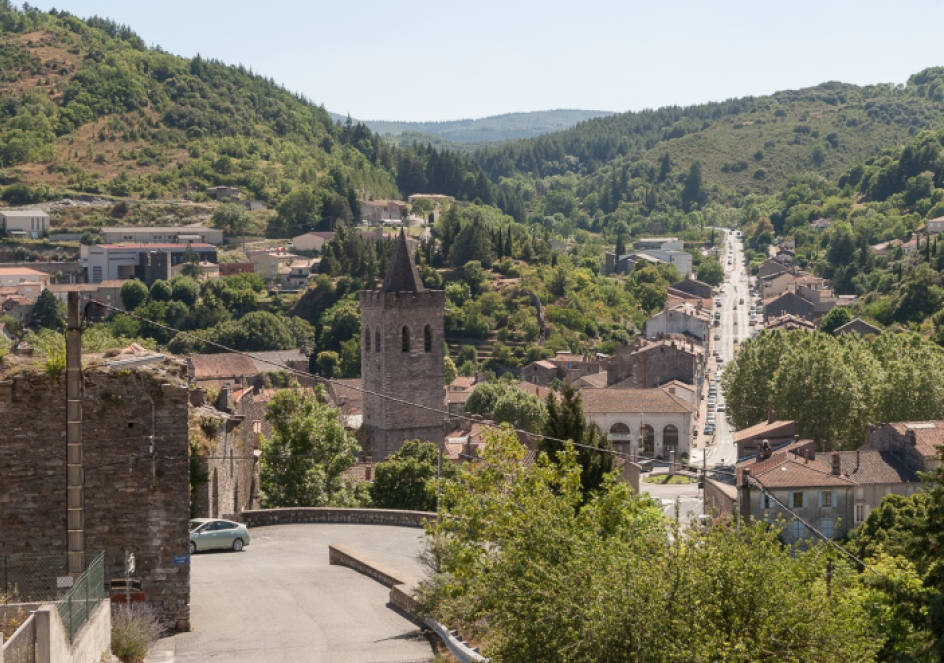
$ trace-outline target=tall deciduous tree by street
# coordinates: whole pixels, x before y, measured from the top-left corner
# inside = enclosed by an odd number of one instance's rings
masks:
[[[915,421],[944,418],[944,386],[938,377],[944,373],[944,349],[913,334],[883,334],[868,341],[849,333],[838,338],[822,333],[773,331],[746,341],[726,369],[723,379],[729,420],[741,429],[765,420],[768,410],[775,409],[778,419],[795,419],[799,435],[817,440],[821,447],[831,449],[856,448],[865,440],[867,424],[878,421]]]
[[[580,394],[570,382],[564,384],[560,392],[560,401],[555,393],[549,393],[545,403],[547,417],[542,432],[544,436],[539,443],[539,450],[546,453],[552,462],[559,462],[559,458],[564,449],[564,444],[558,440],[570,441],[580,445],[575,451],[581,470],[581,483],[585,499],[601,487],[607,474],[613,469],[613,455],[604,451],[610,449],[609,441],[592,422],[588,422],[584,416]]]
[[[344,471],[356,463],[360,446],[341,424],[338,411],[324,403],[320,386],[314,395],[297,389],[281,390],[270,400],[266,417],[272,428],[273,436],[263,438],[261,445],[264,458],[261,463],[260,476],[261,499],[265,507],[330,506],[350,507],[359,505],[353,482],[344,476]]]
[[[696,272],[697,279],[712,286],[720,286],[724,279],[724,270],[720,262],[716,258],[710,257],[703,260],[699,265]]]

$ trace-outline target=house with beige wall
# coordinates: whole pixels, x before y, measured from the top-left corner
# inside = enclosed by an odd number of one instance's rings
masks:
[[[581,392],[584,414],[600,431],[608,436],[615,450],[629,454],[668,459],[670,451],[675,451],[677,458],[690,452],[694,405],[666,388],[640,389],[607,389],[586,389]]]
[[[0,210],[0,228],[8,234],[19,233],[25,233],[34,239],[42,236],[50,228],[50,218],[48,213],[39,209],[31,210]]]

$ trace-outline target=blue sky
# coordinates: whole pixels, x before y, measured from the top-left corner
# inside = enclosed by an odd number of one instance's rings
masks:
[[[149,44],[186,57],[200,54],[233,64],[240,63],[320,102],[329,110],[362,119],[441,120],[486,116],[509,112],[565,108],[623,111],[672,105],[684,105],[798,88],[833,80],[859,84],[882,82],[903,83],[909,75],[926,67],[944,65],[940,28],[944,21],[944,2],[928,0],[875,1],[817,0],[649,0],[514,1],[506,0],[293,1],[195,0],[33,0],[34,7],[63,9],[82,17],[98,14],[129,25]]]

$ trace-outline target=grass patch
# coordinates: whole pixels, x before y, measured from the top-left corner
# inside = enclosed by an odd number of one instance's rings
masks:
[[[644,482],[655,484],[687,484],[694,483],[695,479],[683,475],[675,474],[677,475],[660,474],[658,475],[652,475],[644,477]]]

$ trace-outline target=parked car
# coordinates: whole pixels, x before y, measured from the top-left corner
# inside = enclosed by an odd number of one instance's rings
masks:
[[[726,407],[725,403],[719,403],[716,408],[717,413],[718,412],[722,412],[726,411]]]
[[[718,341],[719,339],[720,341],[721,337],[720,333],[715,333],[714,336],[714,340]]]
[[[718,363],[723,362],[723,358],[720,356],[716,356],[715,358]]]
[[[191,554],[201,550],[220,549],[229,549],[238,552],[250,544],[250,538],[247,527],[243,524],[222,519],[202,518],[190,519],[190,550]]]

